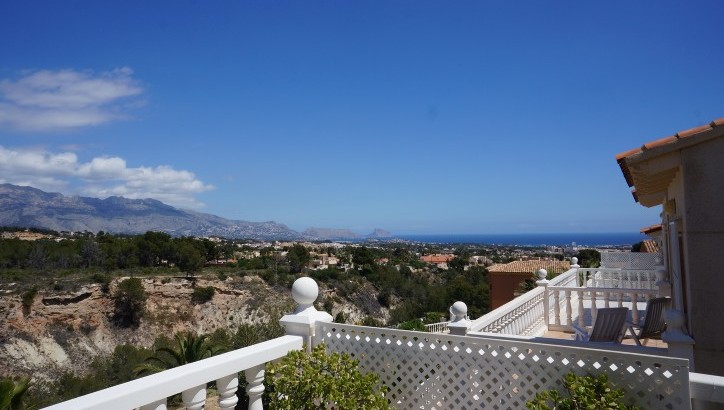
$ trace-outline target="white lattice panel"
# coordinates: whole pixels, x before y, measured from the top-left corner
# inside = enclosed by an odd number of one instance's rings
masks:
[[[601,266],[608,268],[634,269],[637,270],[651,270],[656,269],[657,263],[657,259],[661,261],[661,255],[657,253],[618,252],[601,252]]]
[[[629,400],[644,409],[684,409],[690,407],[688,373],[688,362],[682,359],[516,341],[499,340],[327,323],[317,323],[314,344],[324,342],[328,351],[346,353],[359,360],[362,370],[376,373],[389,390],[387,398],[397,409],[524,409],[526,401],[532,399],[537,392],[553,388],[562,389],[562,377],[570,371],[580,374],[605,372],[615,387],[625,389]]]

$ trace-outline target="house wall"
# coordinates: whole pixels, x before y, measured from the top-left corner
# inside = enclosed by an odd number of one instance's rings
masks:
[[[489,294],[491,306],[491,310],[495,309],[512,300],[516,297],[515,293],[519,288],[520,283],[525,280],[533,277],[531,272],[489,272]]]
[[[693,146],[681,152],[684,203],[680,209],[677,199],[677,210],[683,217],[682,233],[684,238],[685,268],[687,275],[687,285],[689,328],[690,333],[696,342],[694,349],[696,372],[724,375],[724,322],[721,318],[722,304],[724,300],[724,287],[721,282],[724,278],[724,138],[717,138],[704,143]]]

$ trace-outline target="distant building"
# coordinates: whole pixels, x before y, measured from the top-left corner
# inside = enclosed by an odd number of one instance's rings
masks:
[[[540,269],[546,269],[549,273],[556,274],[561,273],[570,269],[570,263],[567,261],[549,260],[521,260],[508,263],[492,265],[488,268],[490,307],[493,309],[497,308],[514,299],[521,286],[521,282],[533,278],[535,273]]]
[[[433,254],[431,255],[425,255],[420,257],[421,261],[426,263],[435,265],[441,269],[448,269],[447,263],[456,256],[452,254]]]

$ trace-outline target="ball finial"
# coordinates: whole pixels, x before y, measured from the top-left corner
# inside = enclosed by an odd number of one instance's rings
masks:
[[[468,309],[465,303],[461,301],[456,301],[450,308],[450,314],[454,317],[454,321],[465,319],[467,316]]]
[[[540,281],[541,280],[545,280],[547,276],[548,273],[546,269],[539,269],[536,273],[536,274]]]
[[[312,278],[306,277],[302,277],[294,281],[292,288],[292,297],[297,304],[302,305],[312,305],[317,298],[319,293],[319,289],[317,283]]]
[[[571,260],[571,264],[573,265],[577,265],[578,263],[578,258],[576,257],[572,257]]]

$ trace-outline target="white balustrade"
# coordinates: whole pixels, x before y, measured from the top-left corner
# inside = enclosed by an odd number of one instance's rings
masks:
[[[171,369],[102,390],[48,407],[46,410],[125,410],[137,408],[160,410],[165,408],[166,398],[181,392],[184,405],[189,409],[203,409],[206,392],[206,384],[211,381],[219,381],[226,382],[223,393],[219,397],[219,408],[230,408],[232,390],[235,395],[237,382],[229,381],[240,372],[249,369],[263,369],[265,363],[281,358],[290,351],[302,349],[303,337],[287,335],[251,346]],[[251,407],[251,399],[249,409],[260,410],[262,407]],[[263,393],[263,384],[260,389]]]
[[[447,325],[451,322],[447,321],[443,321],[445,322],[440,322],[429,324],[425,324],[424,326],[427,332],[436,333],[444,333],[448,331]]]

